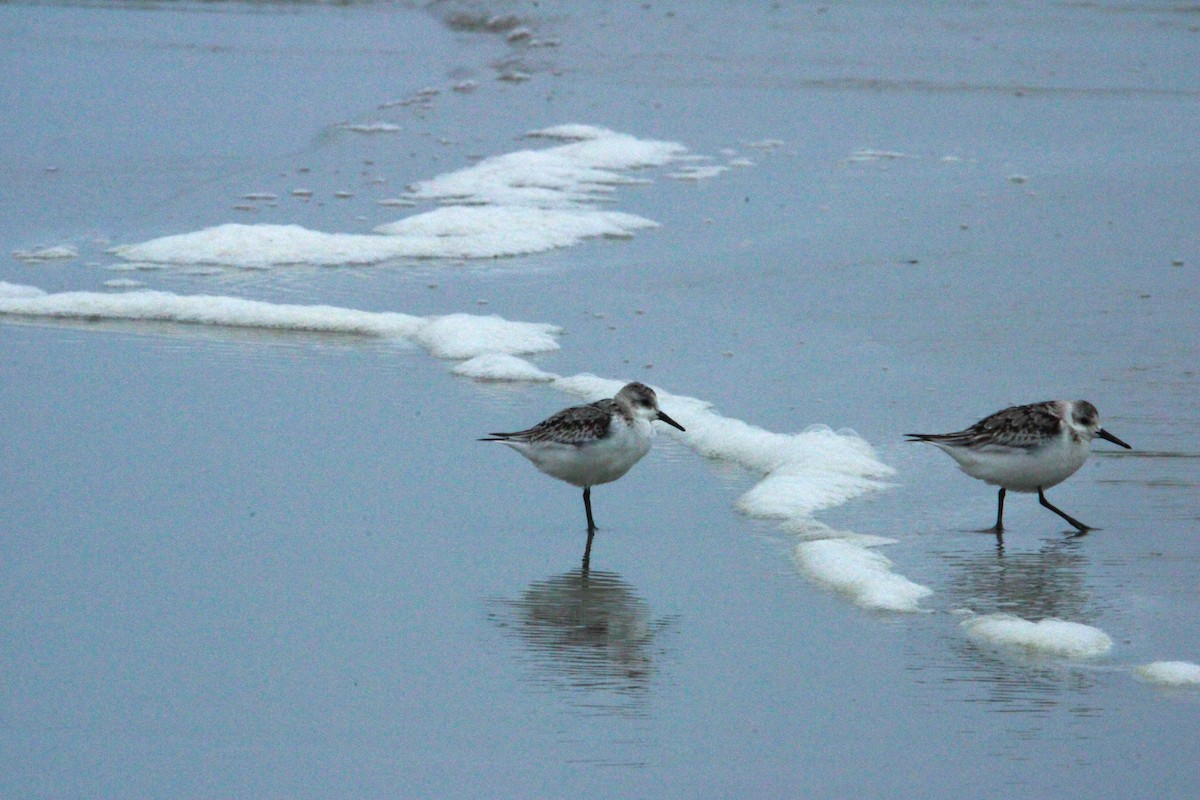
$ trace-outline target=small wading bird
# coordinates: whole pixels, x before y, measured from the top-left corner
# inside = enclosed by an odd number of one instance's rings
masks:
[[[1006,490],[1037,494],[1040,504],[1057,514],[1082,533],[1092,529],[1051,504],[1044,496],[1045,490],[1062,482],[1076,472],[1089,457],[1091,440],[1098,437],[1130,450],[1131,446],[1101,428],[1097,409],[1090,402],[1057,400],[1010,407],[989,416],[962,431],[942,434],[905,434],[912,441],[926,442],[937,446],[954,459],[962,470],[972,477],[1000,487],[996,525],[989,532],[1001,533]]]
[[[659,409],[655,392],[643,383],[634,382],[626,385],[614,397],[585,405],[566,408],[527,430],[505,433],[494,432],[479,441],[500,441],[519,452],[546,474],[582,488],[588,527],[588,546],[596,529],[591,508],[590,491],[592,486],[615,481],[627,473],[650,449],[655,432],[652,422],[658,419],[684,432],[683,427]]]

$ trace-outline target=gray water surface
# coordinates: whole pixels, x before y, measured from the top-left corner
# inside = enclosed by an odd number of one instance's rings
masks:
[[[7,797],[674,797],[1189,798],[1196,793],[1198,691],[1152,687],[1132,670],[1157,659],[1200,662],[1199,509],[1200,34],[1194,12],[1155,4],[1022,7],[753,6],[708,2],[685,5],[223,4],[1,6],[0,280],[54,291],[95,290],[122,276],[165,291],[424,314],[485,313],[564,326],[561,351],[531,358],[546,370],[645,380],[772,431],[795,432],[815,423],[857,430],[896,471],[890,487],[818,515],[833,528],[889,537],[896,571],[934,590],[917,615],[866,612],[800,574],[790,533],[738,514],[734,502],[759,476],[701,458],[665,436],[627,477],[592,492],[599,530],[586,571],[580,495],[477,436],[533,423],[574,400],[543,386],[472,383],[415,347],[352,337],[140,323],[1,321],[0,794]],[[754,162],[701,182],[671,180],[663,169],[618,192],[613,206],[663,224],[636,237],[498,261],[256,271],[123,270],[107,247],[234,221],[294,223],[326,231],[365,232],[406,212],[377,204],[412,183],[521,146],[526,131],[568,122],[682,142],[696,154]],[[1076,539],[1029,495],[1009,495],[1004,542],[970,532],[994,521],[995,494],[933,449],[902,443],[904,431],[955,430],[1007,404],[1086,397],[1133,452],[1105,446],[1050,500],[1100,530]],[[1115,641],[1110,654],[1081,663],[1016,655],[975,644],[960,629],[964,609],[1066,619],[1104,629]],[[6,254],[65,243],[79,258],[31,264]],[[488,29],[488,18],[514,13],[542,47]],[[339,125],[380,120],[399,124],[398,134],[352,135]]]

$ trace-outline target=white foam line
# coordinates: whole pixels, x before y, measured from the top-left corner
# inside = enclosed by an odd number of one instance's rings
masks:
[[[412,196],[423,199],[493,205],[551,208],[590,206],[611,194],[616,186],[639,182],[623,173],[631,170],[666,165],[684,156],[688,149],[680,143],[639,139],[629,135],[587,125],[565,125],[533,132],[532,136],[562,140],[567,143],[540,150],[521,150],[484,159],[471,166],[414,184],[411,188]]]
[[[381,122],[359,123],[347,123],[340,126],[343,129],[351,132],[364,134],[393,133],[402,132],[402,127],[394,123]]]
[[[486,353],[529,354],[559,349],[556,337],[562,330],[554,325],[510,321],[497,316],[481,316],[462,314],[422,317],[392,312],[372,312],[332,306],[278,304],[226,296],[182,295],[159,291],[103,292],[66,292],[50,294],[33,287],[0,282],[0,313],[38,318],[156,321],[243,328],[350,334],[384,338],[399,338],[417,342],[438,358],[466,359]]]
[[[676,142],[647,140],[593,126],[567,125],[534,132],[534,136],[563,143],[537,150],[526,149],[488,158],[468,167],[412,184],[404,201],[427,200],[445,205],[376,227],[372,233],[327,233],[292,224],[223,224],[196,231],[116,247],[109,251],[128,261],[173,265],[217,265],[246,269],[261,269],[286,265],[365,265],[400,259],[482,259],[526,255],[572,246],[595,237],[627,238],[658,223],[644,217],[598,208],[610,200],[616,186],[642,182],[628,174],[632,170],[666,165],[685,157],[688,148]],[[698,172],[694,179],[713,177],[713,172]]]
[[[573,246],[591,237],[630,238],[636,231],[656,227],[657,222],[635,215],[609,211],[447,206],[377,227],[377,234],[324,233],[295,225],[227,223],[190,233],[166,236],[140,244],[116,246],[109,251],[126,261],[178,266],[215,265],[245,269],[262,269],[290,265],[336,266],[369,265],[397,259],[487,259],[532,254]]]

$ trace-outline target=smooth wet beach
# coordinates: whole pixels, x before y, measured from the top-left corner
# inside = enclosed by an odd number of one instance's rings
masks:
[[[0,85],[10,132],[0,139],[0,322],[5,678],[0,696],[0,795],[11,798],[184,796],[415,797],[1191,797],[1198,763],[1200,483],[1200,206],[1200,20],[1190,11],[1153,5],[906,9],[702,4],[306,5],[0,6]],[[999,407],[1054,398],[1089,398],[1132,451],[1097,444],[1087,464],[1048,496],[1097,530],[1081,537],[1027,494],[1007,495],[1004,539],[970,532],[996,516],[996,492],[902,432],[959,430]],[[661,427],[653,448],[629,474],[595,492],[598,529],[585,570],[586,528],[578,491],[475,439],[604,396],[636,379],[687,432]]]

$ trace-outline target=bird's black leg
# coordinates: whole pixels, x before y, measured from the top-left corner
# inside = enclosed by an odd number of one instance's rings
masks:
[[[1043,492],[1039,486],[1038,494],[1040,504],[1057,514],[1077,529],[1081,535],[1093,529],[1070,516],[1053,505],[1044,497]]]
[[[596,529],[593,517],[590,500],[590,486],[585,486],[583,490],[583,497],[587,519],[589,536],[589,544],[592,535]]]
[[[1006,488],[1000,487],[998,495],[998,507],[997,518],[995,528],[996,533],[1000,534],[1003,530],[1002,520],[1006,493]]]
[[[998,507],[996,523],[994,527],[980,530],[981,533],[995,533],[998,539],[1002,537],[1003,527],[1002,523],[1005,495],[1006,497],[1006,489],[1001,487],[999,491],[998,500]]]
[[[581,567],[581,575],[586,579],[589,569],[591,548],[596,528],[593,517],[590,500],[590,486],[585,486],[583,490],[583,497],[588,524],[587,539]]]

